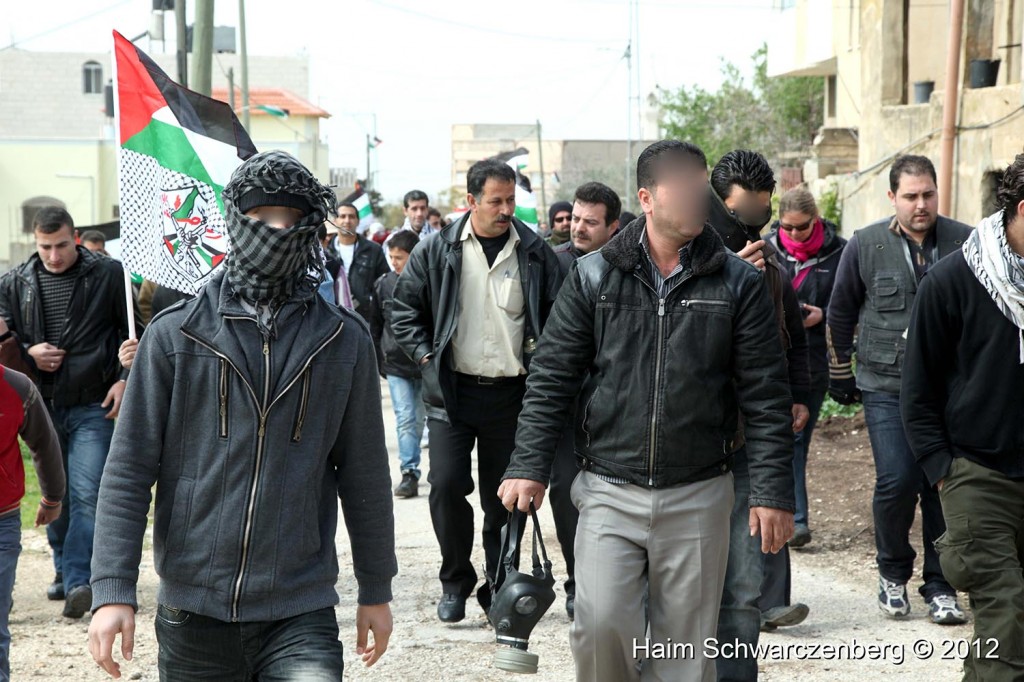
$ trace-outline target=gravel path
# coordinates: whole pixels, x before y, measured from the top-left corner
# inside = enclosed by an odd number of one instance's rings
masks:
[[[793,596],[811,607],[811,615],[804,624],[761,636],[762,644],[774,648],[768,653],[785,659],[763,661],[761,679],[779,682],[796,678],[837,682],[896,676],[906,681],[939,682],[960,680],[961,662],[941,659],[944,651],[953,647],[942,642],[971,637],[971,627],[939,627],[929,622],[924,602],[915,595],[911,617],[899,622],[885,618],[874,605],[875,576],[872,555],[862,550],[844,551],[793,551]],[[346,652],[346,679],[412,681],[491,681],[514,677],[492,667],[496,643],[481,610],[470,600],[465,622],[451,626],[438,623],[435,611],[440,589],[436,579],[439,557],[429,518],[426,483],[421,483],[419,498],[395,501],[397,549],[401,575],[395,580],[395,630],[388,653],[373,669],[364,669],[355,655],[355,594],[344,529],[338,537],[342,575],[338,616]],[[46,601],[43,594],[53,572],[44,533],[28,528],[24,533],[12,619],[12,678],[72,682],[109,679],[92,663],[86,648],[87,621],[73,622],[59,616],[61,604]],[[558,600],[531,636],[531,650],[540,656],[539,681],[566,682],[574,679],[563,593],[558,585]],[[126,679],[157,681],[155,640],[152,626],[157,581],[148,549],[140,577],[140,610],[134,661],[122,665]],[[547,504],[541,511],[543,528],[557,576],[564,572]],[[826,645],[850,645],[854,642],[866,649],[845,653],[844,660],[830,660]],[[390,452],[397,452],[390,405],[384,388]],[[483,566],[482,549],[474,554],[474,565]],[[924,661],[916,657],[930,648],[934,652]],[[885,660],[863,660],[863,655],[881,657],[884,649]]]

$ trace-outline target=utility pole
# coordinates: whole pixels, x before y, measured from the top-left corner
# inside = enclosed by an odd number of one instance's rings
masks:
[[[234,84],[234,72],[233,67],[229,67],[227,71],[227,75],[229,94],[229,103],[232,111],[236,111],[236,104]]]
[[[938,186],[939,214],[949,215],[953,197],[953,180],[954,148],[957,136],[957,119],[960,57],[964,14],[964,0],[953,0],[950,4],[950,21],[948,34],[945,91],[943,101]]]
[[[538,118],[536,122],[537,135],[538,157],[541,179],[541,210],[538,215],[545,215],[547,210],[546,195],[546,182],[544,170],[541,125]]]
[[[193,90],[207,96],[211,95],[214,10],[214,0],[195,0],[195,19],[193,27]]]
[[[176,51],[177,55],[177,71],[178,81],[183,87],[187,87],[188,83],[187,74],[187,48],[186,44],[187,32],[185,12],[186,10],[186,0],[175,0]]]
[[[372,186],[371,175],[371,137],[368,132],[366,135],[366,186],[368,189]]]
[[[242,122],[244,128],[248,131],[250,126],[250,112],[247,51],[245,9],[245,0],[239,0],[239,27],[240,49],[241,87],[243,117]]]

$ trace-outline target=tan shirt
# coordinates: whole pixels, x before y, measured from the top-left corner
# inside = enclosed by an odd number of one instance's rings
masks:
[[[515,229],[511,227],[508,241],[490,266],[480,243],[476,238],[469,217],[460,236],[463,254],[461,278],[459,288],[459,315],[452,341],[453,363],[456,372],[484,377],[512,377],[527,373],[522,361],[525,324],[525,299],[519,272],[517,249],[520,239]]]

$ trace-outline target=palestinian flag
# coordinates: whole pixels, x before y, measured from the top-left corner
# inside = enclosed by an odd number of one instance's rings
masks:
[[[161,285],[192,294],[208,281],[227,255],[228,241],[222,211],[221,191],[238,165],[257,151],[228,104],[201,95],[176,84],[143,52],[115,30],[114,39],[115,122],[119,136],[119,190],[123,262],[127,269]]]
[[[356,207],[360,221],[356,229],[358,234],[364,234],[368,230],[374,219],[372,207],[369,196],[363,189],[361,184],[356,183],[356,190],[337,203],[351,203]]]
[[[528,179],[524,172],[528,164],[529,151],[520,147],[513,155],[506,159],[506,163],[516,171],[517,178],[515,192],[516,207],[514,215],[536,232],[539,226],[538,219],[537,200],[530,187]]]

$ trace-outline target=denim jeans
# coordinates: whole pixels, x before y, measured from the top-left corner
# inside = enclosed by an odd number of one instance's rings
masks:
[[[912,578],[916,553],[910,543],[909,537],[919,498],[922,514],[924,557],[923,584],[919,591],[926,600],[937,594],[956,594],[944,577],[934,543],[946,530],[938,493],[928,482],[923,471],[916,461],[905,436],[898,394],[863,391],[863,400],[866,421],[876,469],[876,481],[872,505],[879,574],[888,580],[905,584]]]
[[[0,518],[0,682],[10,682],[10,642],[9,617],[13,600],[13,592],[17,564],[21,550],[21,520],[20,513],[16,512]]]
[[[56,572],[62,574],[66,593],[76,586],[89,585],[97,500],[103,469],[107,458],[115,422],[104,417],[109,410],[96,404],[70,407],[50,407],[51,418],[59,435],[67,480],[67,489],[60,518],[47,526],[47,535],[53,552]]]
[[[388,375],[387,379],[392,403],[396,418],[399,447],[400,470],[402,474],[411,473],[418,479],[420,478],[421,442],[425,420],[425,408],[422,398],[422,380]]]
[[[155,619],[158,646],[158,666],[161,682],[190,682],[196,680],[214,680],[220,682],[336,682],[342,679],[344,663],[342,645],[334,609],[327,608],[277,621],[231,623],[160,604]]]
[[[806,486],[806,468],[810,443],[820,412],[827,391],[823,389],[812,391],[808,406],[810,417],[803,431],[794,435],[794,455],[793,459],[794,485],[796,508],[794,519],[795,525],[807,527],[809,523],[808,497]]]
[[[761,588],[765,558],[761,548],[761,536],[750,537],[749,528],[749,512],[750,479],[745,446],[735,452],[733,469],[735,497],[731,515],[728,560],[717,631],[718,642],[732,644],[736,642],[750,645],[748,651],[756,647],[759,639],[761,611],[757,604]],[[732,658],[721,657],[717,659],[717,681],[752,681],[757,679],[757,656],[745,657],[738,654]]]

